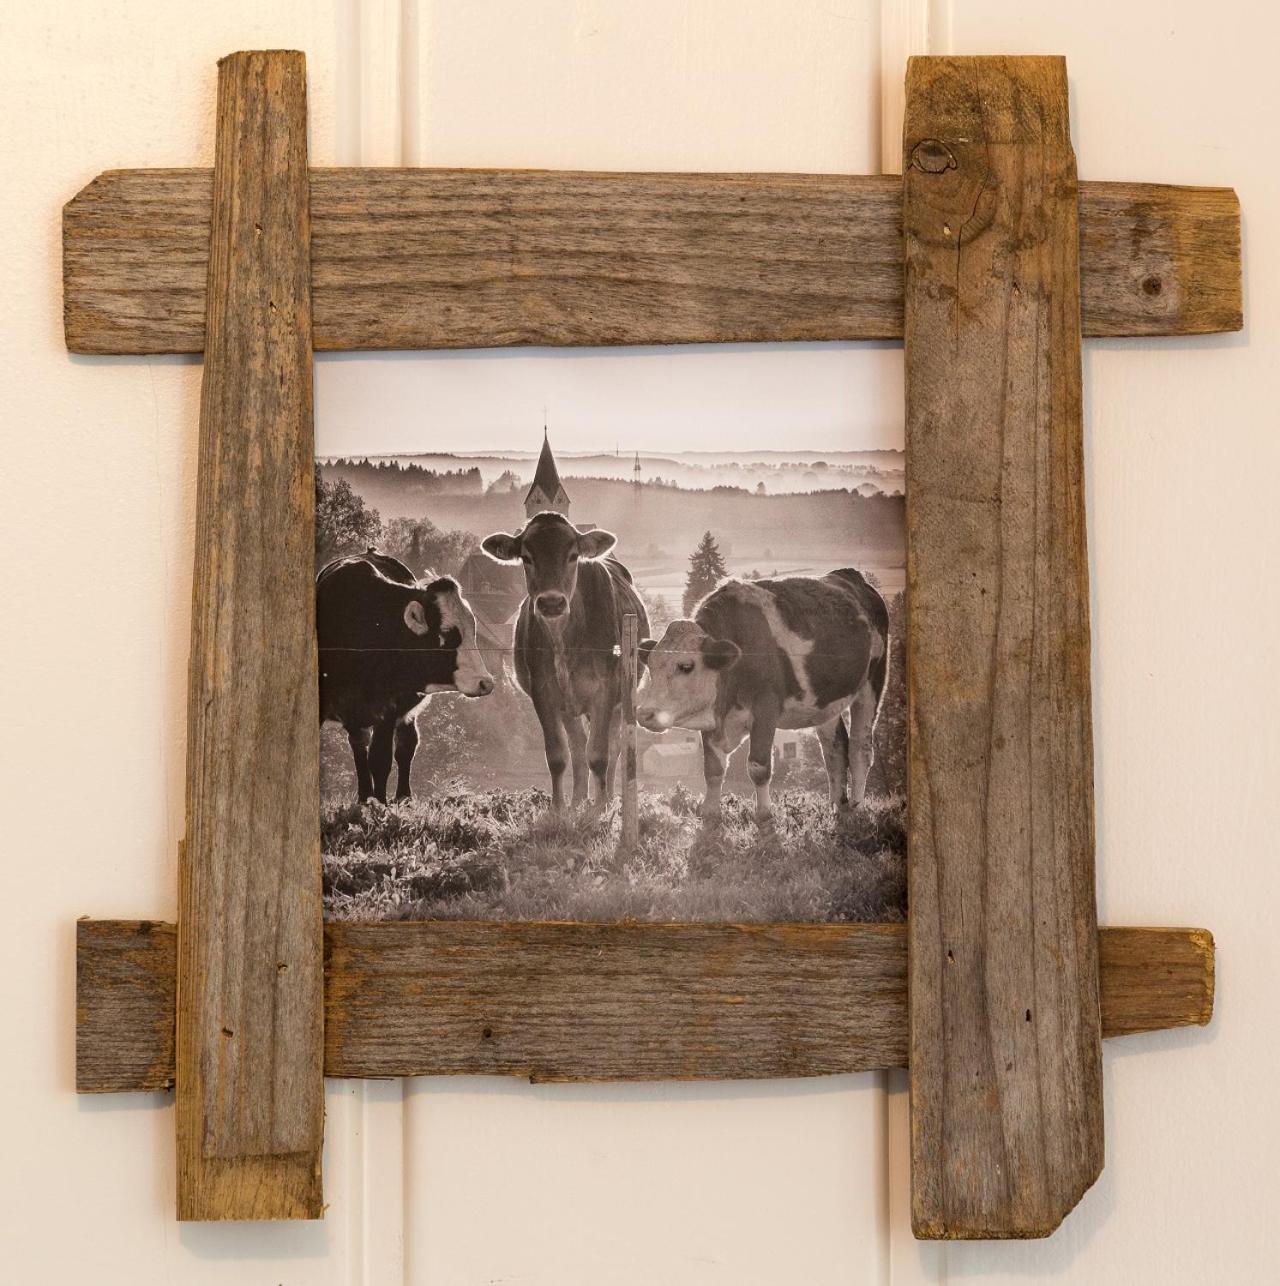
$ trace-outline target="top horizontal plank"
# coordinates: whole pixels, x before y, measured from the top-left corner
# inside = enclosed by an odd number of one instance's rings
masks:
[[[903,267],[900,178],[769,174],[631,174],[423,169],[313,169],[311,173],[313,327],[316,350],[471,348],[516,345],[601,345],[901,338],[903,332]],[[108,171],[89,184],[64,209],[64,321],[68,349],[89,355],[203,352],[211,192],[211,170]],[[1239,205],[1231,189],[1088,182],[1079,186],[1083,333],[1092,336],[1156,336],[1237,330],[1242,326]]]

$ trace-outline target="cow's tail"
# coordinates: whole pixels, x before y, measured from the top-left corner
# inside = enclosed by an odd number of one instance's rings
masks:
[[[875,707],[877,718],[880,711],[887,682],[888,669],[890,660],[891,641],[886,630],[883,636],[883,650],[880,655],[872,658],[868,666],[868,681],[871,685],[875,700]]]

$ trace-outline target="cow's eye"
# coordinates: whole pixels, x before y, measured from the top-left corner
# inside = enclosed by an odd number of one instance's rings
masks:
[[[526,553],[521,555],[521,560],[526,566],[531,565],[532,561],[531,555]]]
[[[462,641],[461,631],[456,628],[450,628],[443,631],[442,638],[442,645],[446,648],[456,648],[460,646]]]
[[[694,671],[695,666],[693,661],[683,661],[677,663],[677,670],[683,674],[690,674]]]
[[[576,551],[570,551],[569,556],[569,561],[574,562],[578,561],[579,557],[579,553]]]

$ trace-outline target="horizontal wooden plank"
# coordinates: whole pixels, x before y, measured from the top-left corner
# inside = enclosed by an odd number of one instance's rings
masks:
[[[176,1074],[176,924],[151,921],[80,920],[77,924],[76,995],[76,1079],[79,1092],[125,1092],[172,1087]]]
[[[816,1075],[903,1066],[907,1057],[906,932],[903,925],[820,925],[512,924],[441,922],[327,923],[325,1073],[339,1078],[439,1074],[507,1074],[539,1080],[721,1079]],[[77,926],[77,1089],[83,1093],[157,1089],[172,1086],[176,928],[157,922],[85,920]],[[1212,1015],[1214,949],[1211,934],[1195,929],[1108,928],[1100,932],[1102,1023],[1108,1036],[1207,1023]]]
[[[901,338],[903,332],[902,183],[894,176],[742,174],[620,174],[484,170],[313,169],[311,175],[314,347],[323,350],[463,348],[515,345],[598,345]],[[64,209],[64,318],[67,347],[77,353],[153,354],[203,352],[211,190],[210,170],[111,170],[91,182]],[[1084,334],[1096,336],[1175,335],[1241,328],[1240,209],[1231,189],[1085,182],[1080,188],[1081,288]]]

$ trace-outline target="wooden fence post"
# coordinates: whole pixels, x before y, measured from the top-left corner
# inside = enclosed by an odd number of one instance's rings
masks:
[[[638,844],[638,801],[635,698],[638,675],[638,657],[639,641],[638,618],[634,613],[627,613],[623,619],[622,648],[623,680],[622,723],[622,746],[623,766],[621,836],[624,847],[631,848]]]
[[[178,1212],[180,1220],[319,1218],[322,1213],[320,1160],[323,1125],[323,952],[319,848],[317,674],[314,627],[314,517],[309,212],[305,62],[300,52],[239,52],[220,61],[201,420],[188,722],[187,836],[180,868],[176,1049]]]
[[[1097,1176],[1104,1161],[1094,851],[1087,567],[1083,491],[1077,183],[1069,132],[1066,68],[1062,58],[913,58],[907,74],[904,185],[910,749],[909,961],[913,1222],[920,1237],[1030,1237],[1050,1234]]]

